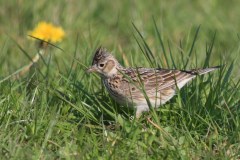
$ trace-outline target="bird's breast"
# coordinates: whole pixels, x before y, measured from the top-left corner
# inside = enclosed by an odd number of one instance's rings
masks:
[[[132,102],[129,101],[123,91],[119,88],[120,82],[121,81],[117,78],[105,78],[105,79],[103,78],[102,80],[106,88],[106,89],[112,98],[114,99],[120,104],[124,106],[132,106]]]

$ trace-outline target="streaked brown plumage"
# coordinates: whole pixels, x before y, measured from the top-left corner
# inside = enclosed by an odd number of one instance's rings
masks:
[[[143,93],[123,75],[117,70],[121,70],[125,74],[132,80],[141,88],[142,88],[139,81],[139,77],[136,68],[126,68],[120,65],[114,56],[110,53],[106,53],[105,49],[99,47],[95,54],[93,59],[92,66],[85,72],[96,72],[101,74],[102,80],[109,94],[119,103],[124,106],[133,107],[133,105],[136,109],[136,115],[138,119],[143,111],[149,111],[149,107]],[[176,82],[179,89],[181,89],[184,85],[198,74],[201,75],[210,72],[220,67],[218,66],[206,69],[198,69],[197,71],[193,69],[189,71],[174,70],[168,69],[159,69],[138,67],[138,71],[140,75],[143,87],[153,107],[154,106],[159,107],[164,104],[173,97],[176,93]]]

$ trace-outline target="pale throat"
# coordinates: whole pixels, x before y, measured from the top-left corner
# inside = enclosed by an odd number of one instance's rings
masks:
[[[112,76],[117,74],[118,73],[118,69],[117,71],[116,67],[112,67],[114,68],[110,68],[112,69],[105,73],[105,76],[109,77],[113,77]]]

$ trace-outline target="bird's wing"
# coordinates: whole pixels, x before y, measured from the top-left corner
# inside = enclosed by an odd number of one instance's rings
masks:
[[[166,88],[175,86],[175,79],[177,83],[178,83],[185,79],[188,79],[195,76],[196,75],[194,75],[185,71],[174,70],[164,69],[155,69],[157,70],[150,68],[138,68],[138,71],[140,75],[142,83],[143,83],[144,89],[147,94],[152,94],[157,92]],[[132,97],[135,98],[143,97],[143,95],[141,91],[125,77],[123,75],[121,82],[120,88],[128,98]],[[140,88],[142,88],[139,82],[139,77],[136,68],[129,68],[124,71],[124,72],[127,76],[133,80]]]

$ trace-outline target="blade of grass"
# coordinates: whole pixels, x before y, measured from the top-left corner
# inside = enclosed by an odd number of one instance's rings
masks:
[[[6,77],[1,80],[0,79],[0,84],[10,78],[23,70],[28,67],[30,66],[28,65],[25,66],[16,71],[10,75]]]
[[[138,33],[142,40],[146,49],[145,50],[146,55],[148,56],[150,61],[152,64],[152,66],[156,66],[154,68],[158,67],[157,66],[157,64],[155,60],[155,57],[151,51],[145,40],[140,32],[134,24],[133,22],[132,24]],[[152,59],[150,57],[151,55]],[[150,52],[150,56],[149,54]]]
[[[197,30],[192,44],[191,49],[189,53],[188,57],[191,57],[193,50],[197,37],[199,30],[201,25],[200,24]],[[189,62],[189,59],[187,59],[187,61],[184,67],[185,70]]]
[[[73,59],[79,64],[83,67],[85,68],[83,69],[88,69],[88,67],[84,64],[71,55],[67,52],[61,48],[51,43],[38,38],[30,35],[28,35],[28,36],[36,39],[44,42],[55,47],[56,48],[57,48],[68,55],[70,57]],[[100,79],[100,78],[96,73],[92,73],[96,78]],[[30,57],[29,57],[31,61],[32,61]]]
[[[134,34],[133,35],[135,39],[138,44],[139,47],[147,60],[151,67],[152,68],[154,68],[154,66],[153,66],[150,58],[143,50],[139,42]],[[144,49],[145,51],[145,48]]]
[[[215,31],[214,36],[212,39],[212,40],[206,53],[206,57],[205,62],[203,68],[209,67],[209,63],[210,57],[212,53],[213,46],[215,41],[217,31]]]
[[[171,58],[174,68],[175,69],[177,69],[177,67],[175,63],[172,55],[170,45],[168,40],[169,51]]]
[[[158,38],[160,42],[160,46],[161,45],[163,51],[164,57],[166,60],[168,68],[170,69],[169,63],[166,53],[164,45],[159,31],[156,24],[154,17],[152,17],[153,19],[155,29],[157,33]]]
[[[4,44],[0,53],[0,59],[2,59],[2,56],[5,48],[10,37],[12,29],[12,26],[10,30],[7,34],[7,38],[4,43]]]

